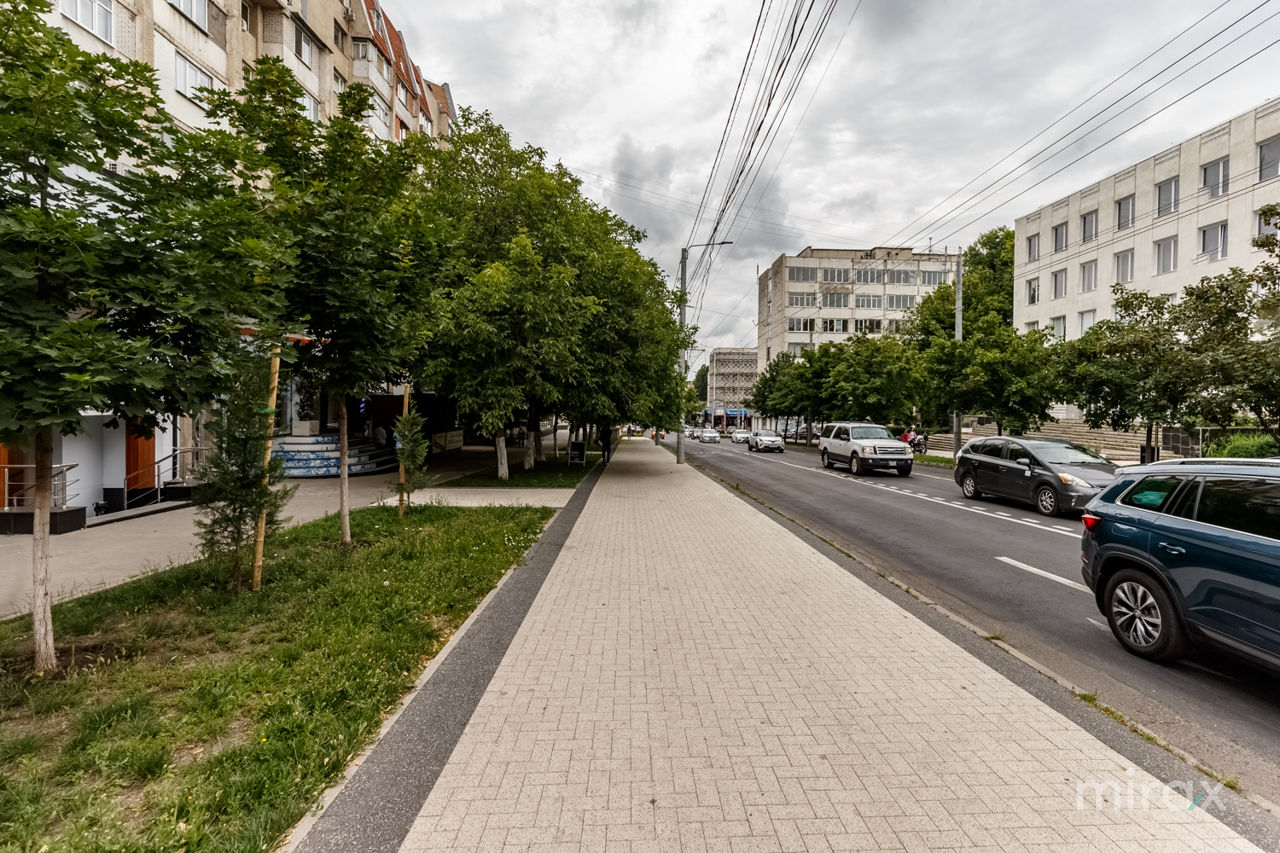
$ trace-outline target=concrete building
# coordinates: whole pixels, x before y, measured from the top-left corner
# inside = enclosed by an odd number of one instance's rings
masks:
[[[707,410],[708,422],[723,427],[746,425],[748,413],[744,401],[753,388],[759,373],[757,366],[757,351],[753,348],[715,348],[709,353],[707,383],[708,405]]]
[[[1262,230],[1258,208],[1280,201],[1280,99],[1273,100],[1016,220],[1014,322],[1019,331],[1050,326],[1060,338],[1076,339],[1096,321],[1114,317],[1111,287],[1115,282],[1151,293],[1175,295],[1203,277],[1222,273],[1234,266],[1252,268],[1264,255],[1250,243]]]
[[[918,253],[909,248],[880,247],[869,249],[822,249],[806,248],[795,256],[781,255],[758,278],[757,368],[760,372],[779,352],[798,354],[808,348],[862,334],[875,335],[895,332],[921,298],[942,283],[953,281],[957,255],[945,253]]]

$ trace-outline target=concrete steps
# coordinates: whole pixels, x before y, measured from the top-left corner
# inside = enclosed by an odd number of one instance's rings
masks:
[[[338,436],[323,435],[319,436],[289,436],[276,439],[273,445],[273,455],[284,459],[286,476],[291,477],[313,478],[338,476],[340,454]],[[377,446],[363,438],[349,441],[347,460],[349,475],[387,472],[398,469],[398,461],[393,448]]]

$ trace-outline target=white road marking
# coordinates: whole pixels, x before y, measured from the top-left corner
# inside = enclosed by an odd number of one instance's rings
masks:
[[[1110,629],[1108,625],[1091,617],[1086,617],[1087,621],[1088,621],[1101,630],[1110,634]]]
[[[1008,557],[1000,556],[995,559],[1011,566],[1048,579],[1077,590],[1087,593],[1091,593],[1088,587],[1083,584],[1064,578],[1013,559]]]

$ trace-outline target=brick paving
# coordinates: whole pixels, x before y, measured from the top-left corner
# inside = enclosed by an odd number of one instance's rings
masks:
[[[1255,850],[1231,829],[1164,789],[1152,776],[851,575],[765,515],[647,441],[624,442],[593,493],[403,845],[401,850],[629,850],[800,851],[875,850]],[[1122,808],[1077,801],[1079,781],[1152,793],[1151,808]]]

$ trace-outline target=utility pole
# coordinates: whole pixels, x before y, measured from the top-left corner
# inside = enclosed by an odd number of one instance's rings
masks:
[[[685,328],[687,295],[686,273],[688,250],[695,247],[732,245],[732,241],[723,241],[714,243],[694,244],[682,248],[680,260],[680,289],[681,293],[680,312],[680,327],[683,334]],[[676,464],[685,464],[684,441],[684,415],[682,411],[680,418],[680,422],[676,437]],[[683,351],[681,355],[682,378],[687,382],[687,359]],[[710,402],[710,391],[708,390],[708,402]]]
[[[962,266],[963,248],[959,247],[957,252],[955,294],[955,341],[963,341],[963,317],[962,310],[963,304],[962,297],[963,289],[962,280],[963,270]],[[958,410],[953,413],[952,431],[953,435],[953,457],[958,459],[962,443],[961,428],[961,414]]]

